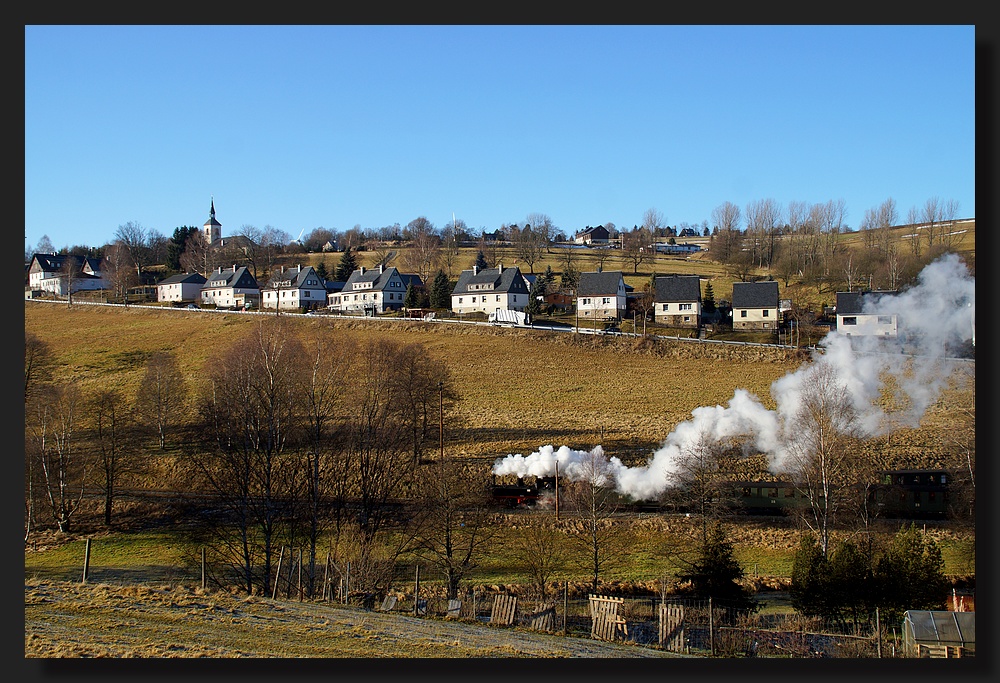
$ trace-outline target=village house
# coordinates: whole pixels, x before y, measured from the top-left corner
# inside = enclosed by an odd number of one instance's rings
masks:
[[[300,310],[308,311],[327,305],[327,291],[324,280],[318,276],[312,266],[298,266],[291,268],[281,267],[280,271],[275,273],[261,290],[261,308],[275,310]]]
[[[42,254],[34,254],[28,269],[29,281],[27,294],[42,293],[58,296],[63,296],[80,291],[89,291],[107,289],[108,284],[100,269],[100,261],[95,258],[70,255]]]
[[[381,264],[375,268],[366,269],[362,267],[352,272],[340,291],[327,294],[327,308],[332,311],[363,313],[367,316],[403,309],[407,286],[422,287],[422,282],[419,276],[410,274],[402,274],[394,267],[389,267]]]
[[[576,292],[576,309],[579,317],[586,318],[612,320],[620,320],[625,312],[627,305],[627,290],[622,271],[598,271],[581,273]]]
[[[451,310],[457,314],[482,313],[488,315],[500,309],[518,311],[524,311],[528,304],[529,288],[526,280],[517,266],[504,268],[501,262],[494,268],[479,269],[476,265],[470,270],[463,270],[453,291],[451,298],[452,303]]]
[[[855,292],[836,292],[836,329],[849,336],[869,336],[896,337],[898,333],[898,324],[897,315],[890,311],[880,311],[879,300],[885,296],[894,296],[899,293],[895,291],[867,290]]]
[[[666,276],[657,276],[654,281],[654,318],[657,322],[676,327],[701,328],[701,296],[700,277],[696,275],[668,275]]]
[[[194,303],[201,300],[201,291],[207,279],[199,273],[183,273],[170,276],[157,283],[157,301],[161,302],[182,303]]]
[[[733,286],[732,302],[733,330],[777,330],[779,322],[778,314],[779,302],[778,282],[774,281],[763,281],[759,282],[736,282]]]
[[[607,245],[611,237],[610,232],[602,225],[591,227],[589,226],[575,234],[574,239],[574,243],[587,245],[596,244]]]
[[[259,285],[249,270],[244,266],[238,266],[234,264],[232,269],[223,270],[221,266],[209,276],[201,291],[201,305],[213,305],[219,308],[233,309],[259,307],[260,293]]]

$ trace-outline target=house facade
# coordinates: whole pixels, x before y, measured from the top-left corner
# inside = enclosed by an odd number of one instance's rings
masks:
[[[504,268],[501,262],[494,268],[479,269],[475,266],[470,270],[463,270],[451,295],[451,309],[455,314],[482,313],[488,315],[500,309],[518,311],[524,311],[528,304],[529,290],[527,282],[517,266]]]
[[[610,232],[603,226],[597,226],[593,227],[587,227],[583,230],[575,234],[574,238],[574,242],[578,244],[598,244],[607,245],[610,239]]]
[[[34,254],[28,269],[29,289],[58,296],[63,296],[80,291],[87,291],[107,289],[108,284],[100,269],[100,261],[94,258],[69,255],[43,254]],[[65,275],[67,267],[72,268],[72,276]]]
[[[197,302],[201,301],[201,290],[207,281],[205,277],[198,273],[186,273],[169,276],[157,284],[157,301],[174,303]]]
[[[696,275],[669,275],[667,276],[657,276],[654,281],[654,318],[656,322],[676,327],[700,328],[702,320],[702,310],[700,277]]]
[[[576,290],[576,304],[578,317],[594,319],[611,319],[620,320],[624,314],[627,306],[627,291],[622,271],[598,271],[581,273]]]
[[[360,313],[372,315],[403,308],[408,285],[423,286],[419,276],[408,274],[404,276],[394,267],[387,267],[380,263],[379,267],[368,269],[362,267],[352,272],[340,291],[327,293],[327,307],[332,311]]]
[[[327,291],[324,280],[317,274],[312,266],[304,266],[299,265],[293,268],[282,267],[280,271],[274,274],[261,290],[261,308],[273,310],[313,310],[327,305]]]
[[[234,264],[233,269],[223,270],[221,266],[209,276],[201,291],[201,305],[214,305],[219,308],[229,308],[258,307],[260,302],[260,288],[255,278],[245,266],[238,267]]]
[[[897,291],[868,290],[856,292],[836,292],[836,322],[838,331],[849,336],[897,337],[898,333],[898,319],[896,313],[889,311],[882,311],[878,303],[882,297],[898,295]]]
[[[761,282],[737,282],[733,284],[732,305],[733,330],[777,330],[779,323],[778,311],[779,307],[779,299],[778,284],[775,280]]]

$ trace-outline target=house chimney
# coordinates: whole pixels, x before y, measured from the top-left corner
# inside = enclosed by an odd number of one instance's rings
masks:
[[[478,267],[475,263],[472,268],[473,275],[477,275],[478,273]]]
[[[362,266],[360,266],[359,269],[360,274],[363,275],[365,271],[365,268]]]
[[[499,273],[502,273],[503,271],[503,267],[502,262],[498,261],[497,264],[497,268]]]

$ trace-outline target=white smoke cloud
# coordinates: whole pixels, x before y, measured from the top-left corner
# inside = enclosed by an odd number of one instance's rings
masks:
[[[946,254],[923,269],[913,288],[866,303],[863,312],[898,316],[901,340],[858,336],[849,337],[837,330],[827,334],[806,364],[772,383],[770,391],[777,409],[767,409],[758,398],[743,389],[737,389],[727,406],[699,407],[692,411],[692,418],[677,425],[643,466],[627,467],[617,458],[606,458],[600,445],[588,451],[546,445],[529,455],[511,454],[495,462],[493,474],[551,476],[556,473],[571,480],[587,479],[598,464],[603,476],[613,479],[619,492],[639,500],[655,498],[675,483],[680,455],[695,446],[704,435],[717,442],[742,437],[751,448],[768,456],[771,471],[782,472],[786,457],[784,431],[801,402],[802,393],[814,383],[818,372],[831,368],[837,383],[845,388],[857,412],[861,432],[869,438],[903,426],[915,426],[946,385],[954,364],[944,359],[953,345],[974,339],[975,283],[963,262],[955,254]],[[876,403],[888,379],[892,379],[902,410],[887,415]]]

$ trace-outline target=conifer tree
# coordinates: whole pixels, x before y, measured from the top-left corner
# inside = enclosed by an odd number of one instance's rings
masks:
[[[404,300],[404,308],[419,308],[419,299],[416,291],[412,284],[413,283],[408,284]]]
[[[700,550],[698,558],[689,569],[678,574],[681,581],[691,581],[690,592],[693,596],[721,601],[723,606],[739,610],[756,610],[757,604],[750,591],[738,582],[744,575],[743,569],[733,555],[733,546],[720,522],[716,522],[711,528]]]
[[[489,268],[482,250],[477,251],[474,267],[480,271]]]
[[[712,313],[715,309],[714,293],[711,282],[707,282],[702,302],[703,306],[703,310],[707,313]]]
[[[335,273],[335,281],[346,282],[352,273],[359,268],[356,257],[348,246],[343,253],[338,263]]]
[[[451,293],[452,289],[451,284],[445,272],[440,268],[436,274],[431,288],[430,297],[430,305],[432,308],[443,309],[450,308],[451,304]]]

